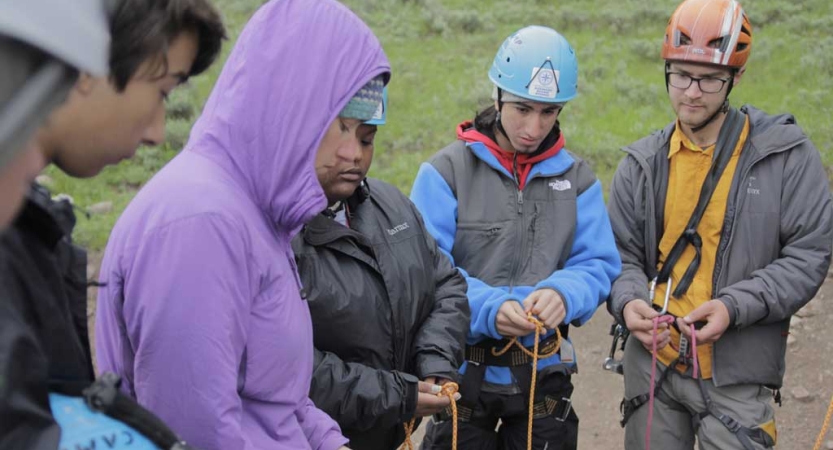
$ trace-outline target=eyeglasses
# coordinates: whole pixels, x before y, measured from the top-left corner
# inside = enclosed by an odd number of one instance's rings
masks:
[[[705,77],[699,78],[677,72],[666,72],[666,79],[668,84],[675,88],[684,90],[689,88],[693,82],[697,82],[700,91],[704,93],[717,93],[721,91],[726,82],[727,82],[732,78],[723,78]]]

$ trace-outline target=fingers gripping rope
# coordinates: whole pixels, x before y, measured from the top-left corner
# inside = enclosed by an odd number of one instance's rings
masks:
[[[539,358],[546,358],[553,355],[559,351],[562,339],[561,333],[557,327],[555,329],[557,336],[557,341],[556,345],[552,351],[545,354],[538,354],[539,341],[541,334],[545,333],[546,329],[543,323],[532,315],[532,313],[527,313],[527,320],[535,325],[535,335],[533,351],[531,352],[520,343],[517,337],[513,337],[507,345],[503,349],[497,350],[493,348],[491,353],[495,356],[501,356],[510,349],[513,344],[519,347],[524,353],[533,358],[532,365],[532,376],[529,401],[528,424],[528,437],[527,450],[532,450],[532,440],[533,418],[535,390],[537,377],[537,363]]]
[[[457,450],[457,444],[458,426],[457,428],[458,416],[455,395],[459,389],[458,383],[448,382],[441,387],[441,391],[436,395],[441,397],[445,396],[449,398],[452,411],[452,426],[453,430],[452,439],[452,450]],[[411,437],[415,429],[416,418],[412,418],[408,423],[404,424],[405,438],[403,444],[398,448],[406,450],[414,450],[414,446]]]

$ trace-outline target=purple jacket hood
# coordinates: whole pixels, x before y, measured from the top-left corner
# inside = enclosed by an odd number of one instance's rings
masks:
[[[261,7],[242,32],[192,133],[188,146],[140,190],[114,227],[102,262],[96,321],[96,355],[99,371],[112,371],[123,377],[122,388],[163,419],[189,443],[206,450],[334,450],[346,442],[336,423],[308,399],[314,355],[312,325],[289,243],[302,224],[325,208],[325,197],[314,172],[315,152],[328,126],[355,93],[374,76],[389,73],[389,65],[379,43],[367,26],[343,5],[331,0],[274,0]]]
[[[281,0],[269,3],[260,9],[247,25],[228,59],[200,118],[194,127],[186,150],[207,156],[228,170],[279,228],[293,233],[306,221],[326,207],[326,199],[314,173],[313,160],[324,131],[354,94],[373,77],[390,71],[389,63],[377,39],[357,16],[333,10],[348,10],[342,5],[331,1]]]

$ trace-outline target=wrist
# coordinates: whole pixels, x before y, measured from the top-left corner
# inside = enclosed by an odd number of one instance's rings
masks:
[[[404,399],[401,410],[401,418],[400,422],[409,422],[415,415],[418,401],[419,383],[419,379],[412,375],[406,373],[398,372],[403,382],[404,388]]]
[[[731,297],[726,296],[725,295],[713,300],[723,305],[728,316],[729,322],[729,328],[734,327],[736,322],[737,312],[737,308],[734,301]]]

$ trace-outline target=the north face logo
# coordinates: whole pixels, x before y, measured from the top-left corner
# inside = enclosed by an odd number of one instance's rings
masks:
[[[550,182],[549,185],[553,190],[558,191],[565,191],[571,189],[571,182],[568,180],[555,180],[557,181]]]

